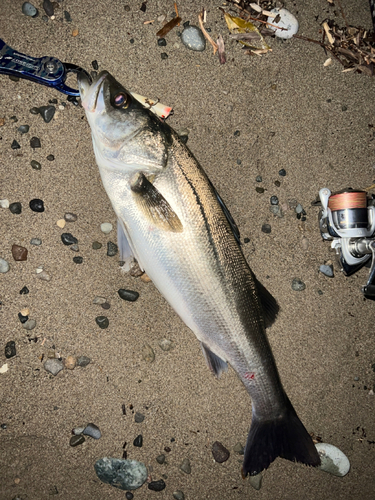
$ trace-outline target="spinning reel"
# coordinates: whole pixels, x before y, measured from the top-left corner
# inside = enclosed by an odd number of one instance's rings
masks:
[[[327,188],[322,188],[319,192],[322,209],[319,214],[320,231],[323,239],[331,242],[331,247],[336,250],[344,275],[349,276],[356,272],[367,263],[371,262],[369,277],[366,285],[362,286],[362,293],[369,298],[375,300],[375,197],[367,198],[367,192],[349,188],[334,194]]]

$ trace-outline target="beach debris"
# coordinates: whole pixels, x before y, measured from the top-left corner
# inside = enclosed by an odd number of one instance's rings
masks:
[[[272,15],[268,17],[267,21],[269,22],[268,26],[269,26],[271,30],[275,31],[275,35],[280,38],[289,39],[293,37],[293,35],[297,33],[299,26],[298,19],[285,8],[279,9],[276,8],[271,10]]]
[[[217,42],[218,52],[220,64],[224,64],[226,61],[225,49],[224,45],[224,41],[222,36],[221,33],[218,37]]]
[[[321,465],[318,467],[322,470],[333,475],[341,477],[345,476],[350,470],[350,463],[348,459],[344,453],[338,448],[330,444],[326,443],[316,443],[315,446],[319,454],[321,461]]]
[[[163,38],[175,27],[180,23],[182,19],[178,16],[172,19],[163,26],[156,34],[159,38]]]
[[[211,37],[205,29],[204,27],[204,23],[206,19],[206,13],[205,9],[201,9],[203,10],[199,13],[198,18],[200,29],[201,29],[204,36],[212,46],[213,47],[214,55],[215,55],[218,49],[218,48],[217,44],[213,41]]]
[[[239,17],[232,16],[228,13],[224,12],[224,17],[227,24],[228,28],[231,32],[231,37],[237,40],[242,44],[250,48],[251,52],[259,55],[260,53],[259,51],[265,51],[261,53],[265,53],[272,50],[270,46],[266,43],[262,35],[256,26],[250,21],[245,20]]]

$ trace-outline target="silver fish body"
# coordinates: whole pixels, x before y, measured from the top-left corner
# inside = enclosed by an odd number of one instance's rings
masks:
[[[94,150],[102,181],[119,221],[119,241],[126,261],[132,255],[146,272],[160,292],[200,341],[208,365],[217,376],[230,364],[243,382],[252,400],[252,423],[245,451],[243,474],[255,475],[267,467],[278,456],[315,466],[321,462],[310,437],[295,412],[281,384],[273,356],[265,334],[265,308],[275,317],[277,304],[256,280],[246,261],[236,238],[236,229],[225,206],[199,164],[174,131],[133,99],[127,91],[108,73],[103,72],[91,86],[83,75],[78,79],[82,100],[91,129]]]

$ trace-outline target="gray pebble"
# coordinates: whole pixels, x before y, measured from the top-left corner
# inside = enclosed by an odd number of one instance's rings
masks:
[[[164,464],[166,456],[164,455],[166,454],[162,454],[156,457],[156,461],[160,464]]]
[[[176,500],[184,500],[185,498],[185,496],[183,492],[179,490],[178,490],[174,492],[173,493],[173,498]]]
[[[22,13],[28,16],[33,17],[37,17],[38,15],[38,11],[32,4],[28,2],[24,2],[22,6]]]
[[[41,106],[39,109],[39,111],[43,119],[46,123],[48,123],[52,120],[56,110],[55,106],[51,105],[47,106]]]
[[[14,214],[21,214],[22,210],[22,206],[20,202],[14,202],[9,205],[9,210]]]
[[[22,125],[16,130],[22,134],[24,134],[28,132],[30,127],[28,126],[30,125]]]
[[[106,298],[98,296],[96,296],[93,301],[93,304],[96,304],[101,305],[105,303],[106,303]]]
[[[295,208],[295,211],[298,215],[298,213],[302,213],[303,209],[303,207],[299,202]]]
[[[41,170],[41,164],[35,160],[32,160],[30,163],[33,169],[37,170]]]
[[[91,359],[89,357],[82,355],[77,358],[77,366],[84,367],[86,367],[89,363],[90,365]]]
[[[271,232],[271,226],[268,224],[263,224],[261,230],[266,234],[270,234]]]
[[[94,466],[96,474],[102,482],[109,484],[123,490],[134,490],[141,487],[145,482],[148,476],[147,468],[143,463],[135,460],[127,460],[105,457],[96,461]]]
[[[10,268],[9,264],[5,259],[1,258],[0,259],[0,273],[6,273],[8,272]]]
[[[78,244],[74,244],[70,246],[70,250],[74,251],[75,252],[79,252],[79,248]]]
[[[43,8],[46,14],[50,17],[54,15],[54,7],[51,1],[49,0],[43,0]]]
[[[64,216],[64,220],[67,222],[73,222],[77,221],[77,215],[73,213],[65,213]]]
[[[187,458],[185,458],[182,462],[180,466],[180,470],[187,474],[190,474],[191,472],[191,467],[190,460]]]
[[[260,490],[261,488],[262,479],[262,475],[260,472],[259,474],[252,476],[250,476],[250,480],[249,481],[252,487],[256,490]]]
[[[78,244],[78,240],[70,233],[62,233],[61,235],[61,239],[64,245],[68,246],[74,244]]]
[[[83,432],[84,435],[87,435],[95,439],[100,439],[101,435],[101,431],[100,430],[95,424],[91,423],[89,423],[86,427]]]
[[[64,17],[66,21],[66,22],[70,23],[72,20],[72,19],[69,12],[68,11],[64,11]]]
[[[213,443],[212,448],[212,454],[215,461],[219,463],[222,463],[228,460],[230,456],[230,452],[224,447],[222,443],[221,443],[217,441]]]
[[[127,491],[125,495],[126,500],[133,500],[134,496],[130,491]]]
[[[8,341],[5,347],[5,357],[9,359],[15,356],[16,354],[16,346],[14,341]]]
[[[306,287],[305,283],[301,280],[297,278],[294,278],[291,285],[293,290],[296,291],[303,291]]]
[[[31,246],[32,245],[39,246],[42,244],[42,240],[39,238],[32,238],[30,241]]]
[[[239,442],[233,447],[233,451],[234,451],[239,454],[242,455],[244,455],[244,448],[240,442]]]
[[[71,447],[75,447],[79,445],[84,443],[85,441],[85,437],[82,435],[76,435],[72,436],[69,443]]]
[[[260,175],[258,175],[255,180],[257,181],[255,182],[261,183],[262,181],[262,176]]]
[[[333,267],[332,265],[328,265],[324,264],[325,265],[320,265],[319,270],[321,273],[328,277],[333,278],[334,276]]]
[[[136,423],[142,423],[144,421],[145,417],[144,415],[139,412],[136,412],[134,418]]]
[[[190,49],[196,51],[203,51],[206,46],[206,41],[204,36],[201,30],[196,26],[191,25],[186,27],[183,31],[181,35],[181,40],[184,45]]]
[[[279,203],[278,197],[274,195],[272,197],[271,195],[270,201],[271,205],[278,205]]]
[[[278,205],[271,205],[270,208],[270,212],[274,214],[275,215],[277,215],[280,211],[280,206]]]
[[[102,246],[103,245],[99,242],[95,241],[92,244],[92,248],[95,250],[97,250],[101,248]]]
[[[29,319],[22,325],[24,329],[29,330],[33,330],[36,326],[36,320],[32,319]]]
[[[116,255],[118,252],[118,246],[114,243],[110,241],[108,241],[107,244],[107,255],[111,257]]]
[[[36,276],[40,279],[44,281],[50,281],[51,279],[51,277],[46,271],[42,270],[42,271],[36,274]]]
[[[62,370],[63,370],[63,362],[58,359],[54,358],[52,359],[47,359],[47,360],[44,364],[44,369],[55,376]]]
[[[72,430],[72,431],[74,435],[81,435],[85,429],[85,427],[77,427]]]

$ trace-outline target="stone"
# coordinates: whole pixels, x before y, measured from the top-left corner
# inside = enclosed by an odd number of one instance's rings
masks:
[[[166,60],[168,58],[168,54],[164,52],[162,53],[161,54],[161,58],[162,60]]]
[[[264,193],[265,189],[262,187],[256,187],[255,189],[257,193],[261,194]]]
[[[20,291],[19,293],[22,295],[24,294],[28,294],[29,292],[29,288],[28,290],[27,286],[24,286]]]
[[[31,107],[33,108],[29,108],[31,109],[29,110],[31,114],[36,115],[40,114],[39,113],[39,108],[35,107]]]
[[[297,33],[299,26],[298,21],[295,16],[290,13],[287,9],[283,8],[272,8],[271,13],[276,15],[276,18],[269,16],[266,22],[270,23],[269,28],[275,32],[276,37],[284,39],[289,39],[293,37],[293,35]]]
[[[54,161],[55,158],[53,154],[50,154],[45,158],[49,161]]]
[[[0,273],[2,273],[4,274],[8,272],[10,268],[9,264],[5,259],[1,258],[0,259]]]
[[[166,457],[165,454],[161,454],[156,457],[156,461],[160,464],[164,464],[165,462]]]
[[[82,264],[83,262],[83,257],[81,256],[77,256],[73,257],[73,262],[77,264]]]
[[[29,202],[29,206],[32,211],[40,213],[44,212],[44,202],[40,199],[33,199]]]
[[[77,366],[84,367],[86,367],[89,363],[90,365],[91,359],[89,357],[82,355],[77,358]]]
[[[131,492],[127,491],[129,492],[126,492],[125,496],[126,500],[133,500],[134,496]]]
[[[145,344],[142,350],[142,357],[146,362],[151,363],[155,360],[155,354],[151,346],[147,344]]]
[[[101,481],[111,485],[122,490],[134,490],[140,488],[145,482],[148,476],[147,468],[143,463],[135,460],[120,459],[105,457],[96,461],[94,467],[97,475]]]
[[[113,229],[113,225],[110,223],[102,223],[100,226],[101,231],[105,234],[109,234],[112,230]]]
[[[301,280],[297,278],[294,278],[291,285],[293,290],[296,291],[301,291],[305,290],[306,286],[304,282]]]
[[[249,481],[251,486],[256,490],[260,490],[261,489],[262,479],[262,475],[260,472],[259,474],[252,476],[251,475]]]
[[[191,50],[196,51],[201,51],[205,50],[206,45],[206,41],[201,29],[193,25],[188,25],[182,32],[181,36],[181,40],[184,45]]]
[[[295,208],[295,212],[298,214],[302,213],[303,211],[303,207],[299,202]]]
[[[78,244],[74,244],[70,246],[70,250],[75,252],[79,252],[79,248]]]
[[[109,308],[111,307],[110,304],[108,302],[104,302],[106,303],[101,304],[101,307],[105,310],[111,309]]]
[[[36,160],[32,160],[30,163],[33,169],[37,170],[41,170],[41,164],[37,161]]]
[[[283,177],[286,176],[286,170],[284,169],[280,169],[278,173],[279,173],[279,175]]]
[[[36,246],[40,246],[42,244],[42,240],[39,238],[33,238],[30,240],[30,244]]]
[[[263,233],[268,234],[272,233],[271,232],[271,226],[268,224],[263,224],[261,229]]]
[[[230,451],[225,448],[223,444],[217,441],[215,441],[212,446],[212,454],[215,461],[219,463],[222,463],[228,460],[230,456]]]
[[[30,147],[34,149],[39,148],[41,148],[41,144],[40,139],[36,137],[32,137],[30,141]]]
[[[99,242],[95,241],[92,244],[92,248],[95,250],[97,250],[101,248],[102,246],[103,245]]]
[[[333,475],[341,477],[345,476],[350,470],[350,463],[347,457],[341,450],[334,446],[327,443],[316,443],[315,446],[318,452],[322,464],[318,467],[322,470]]]
[[[33,330],[36,326],[36,320],[32,319],[29,319],[22,325],[24,329],[29,330]]]
[[[20,202],[14,202],[9,205],[9,210],[14,214],[21,214],[22,210],[22,206]]]
[[[5,347],[5,357],[9,359],[15,356],[16,354],[16,346],[14,341],[8,341]]]
[[[96,304],[101,305],[105,303],[106,303],[106,298],[98,296],[96,296],[93,301],[93,304]]]
[[[244,448],[240,442],[239,442],[233,447],[233,451],[234,451],[239,454],[242,455],[244,455]]]
[[[334,276],[333,265],[329,265],[325,264],[324,265],[320,265],[319,270],[321,273],[328,277],[333,278]]]
[[[101,329],[105,329],[108,328],[109,324],[109,321],[107,317],[103,316],[97,316],[95,320],[97,324]]]
[[[144,421],[145,417],[144,415],[139,412],[136,412],[135,415],[134,419],[136,423],[142,423]]]
[[[157,42],[158,46],[166,46],[167,44],[166,40],[164,39],[166,38],[159,38]]]
[[[54,7],[51,1],[49,0],[43,0],[43,8],[46,14],[50,17],[54,15]]]
[[[159,340],[159,345],[162,350],[167,352],[174,348],[174,343],[170,340],[165,338],[160,341]]]
[[[21,324],[25,324],[27,322],[29,318],[28,319],[28,314],[24,315],[20,312],[18,314],[19,319],[21,323]]]
[[[44,364],[44,369],[48,372],[55,376],[62,370],[63,370],[63,362],[58,359],[54,358],[52,359],[47,359],[45,363]]]
[[[28,126],[30,125],[20,125],[22,126],[18,127],[17,131],[21,133],[19,134],[23,134],[28,133],[30,127]]]
[[[64,18],[66,22],[71,23],[72,21],[72,19],[69,12],[68,11],[64,11]]]
[[[69,213],[65,213],[64,218],[66,222],[73,222],[77,221],[77,217],[78,218],[76,214],[68,212]]]
[[[22,13],[26,15],[27,16],[34,17],[34,18],[38,16],[38,9],[34,7],[35,6],[28,2],[24,2],[22,6]]]
[[[73,435],[70,439],[70,443],[69,441],[70,446],[75,447],[84,443],[85,441],[85,437],[82,435]]]
[[[258,175],[255,180],[257,181],[255,182],[261,183],[262,181],[262,176],[260,175]]]
[[[190,460],[187,458],[185,458],[182,462],[180,466],[180,470],[187,474],[190,474],[191,472],[191,467]]]
[[[185,500],[185,496],[183,492],[179,490],[175,490],[177,491],[173,492],[173,496],[174,500]]]
[[[83,426],[79,427],[77,427],[72,430],[72,433],[75,435],[81,435],[85,429],[85,427]]]
[[[37,273],[37,277],[42,280],[45,281],[49,282],[51,280],[51,276],[46,272],[47,271],[41,270],[41,272]]]
[[[163,479],[162,479],[155,481],[150,481],[152,482],[148,483],[148,489],[154,491],[161,491],[165,489],[166,485]]]
[[[99,67],[97,60],[93,60],[91,64],[92,64],[93,69],[96,71],[100,68]]]
[[[100,439],[101,437],[101,432],[99,428],[99,427],[92,423],[89,423],[85,428],[83,431],[83,434],[91,437],[94,439]]]
[[[134,439],[133,444],[136,447],[142,447],[143,445],[143,436],[141,435],[139,435]]]
[[[0,207],[3,208],[9,208],[9,200],[7,199],[3,199],[1,200],[0,201]]]
[[[279,203],[278,197],[274,195],[272,197],[271,195],[270,201],[271,205],[278,205]]]
[[[63,219],[59,219],[56,223],[58,227],[60,227],[62,229],[65,227],[66,223],[67,222]]]
[[[111,256],[109,257],[115,256],[118,252],[118,246],[114,243],[112,241],[108,241],[107,244],[107,256]]]
[[[67,246],[74,244],[77,244],[78,242],[77,238],[76,238],[70,233],[62,233],[61,238],[63,244]]]
[[[24,247],[17,245],[13,244],[12,247],[12,255],[15,261],[25,261],[27,260],[28,250]]]
[[[76,357],[69,355],[65,360],[64,364],[66,369],[72,370],[76,367],[77,361]]]
[[[48,123],[52,120],[56,110],[55,106],[51,105],[47,106],[43,106],[39,107],[39,111],[43,119],[46,123]]]
[[[124,289],[119,289],[118,292],[120,298],[124,300],[133,302],[137,300],[139,296],[139,293],[135,291]]]

